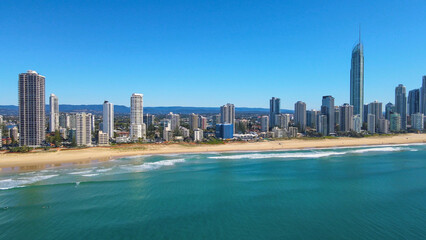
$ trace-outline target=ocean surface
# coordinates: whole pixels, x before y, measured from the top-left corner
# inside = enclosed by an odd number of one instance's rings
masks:
[[[426,239],[426,144],[276,151],[169,155],[130,157],[89,165],[77,165],[31,172],[13,173],[0,173],[0,239]]]

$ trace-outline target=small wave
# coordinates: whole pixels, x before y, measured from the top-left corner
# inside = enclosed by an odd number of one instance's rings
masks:
[[[98,172],[102,173],[107,172],[112,170],[112,168],[106,168],[102,169],[97,169],[96,172]]]
[[[87,170],[85,171],[81,171],[68,173],[68,174],[75,175],[79,175],[88,174],[92,173],[92,170]]]
[[[349,151],[349,153],[358,153],[375,152],[390,152],[401,151],[410,150],[409,148],[395,147],[384,147],[380,148],[371,148],[361,149]]]
[[[129,171],[136,172],[142,172],[156,169],[160,168],[164,166],[172,166],[176,164],[176,163],[180,163],[185,161],[185,159],[172,159],[170,160],[164,160],[156,162],[150,162],[144,163],[140,165],[134,165],[122,166],[121,168]]]
[[[93,174],[84,174],[80,176],[89,177],[97,176],[100,174],[96,173],[91,173]]]
[[[254,159],[275,158],[319,158],[331,156],[336,155],[342,155],[346,153],[344,152],[308,152],[306,153],[300,152],[298,153],[284,153],[262,154],[250,154],[238,155],[220,156],[216,156],[210,157],[208,158],[215,159],[245,159],[243,158],[250,159]]]
[[[0,190],[4,190],[21,187],[41,181],[58,176],[58,175],[54,174],[56,175],[51,175],[24,177],[20,177],[16,179],[9,179],[1,180],[0,183]]]

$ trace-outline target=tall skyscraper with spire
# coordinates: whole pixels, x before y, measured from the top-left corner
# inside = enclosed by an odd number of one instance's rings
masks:
[[[363,119],[364,93],[364,62],[363,45],[361,41],[361,31],[359,34],[359,43],[353,48],[352,53],[351,63],[350,78],[350,105],[353,105],[354,109],[354,115],[360,115],[361,119]]]

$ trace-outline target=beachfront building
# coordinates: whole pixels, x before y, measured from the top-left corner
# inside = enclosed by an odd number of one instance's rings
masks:
[[[289,125],[290,119],[290,115],[288,114],[278,114],[274,116],[276,117],[275,122],[276,126],[282,129],[283,129],[287,130]]]
[[[50,117],[49,132],[54,132],[58,130],[59,130],[59,103],[58,98],[55,94],[51,93],[49,101],[50,105]]]
[[[423,131],[424,127],[424,114],[422,113],[416,113],[411,115],[411,128],[419,131]]]
[[[199,118],[197,114],[191,113],[189,117],[189,121],[190,129],[193,130],[197,129],[198,127],[198,118]]]
[[[407,106],[406,89],[404,85],[400,84],[395,88],[395,105],[396,107],[395,112],[399,114],[401,119],[401,124],[400,129],[402,130],[406,130],[407,126]]]
[[[91,123],[92,118],[92,114],[88,113],[77,113],[76,116],[76,142],[78,146],[92,146],[91,128],[92,124]]]
[[[310,110],[306,112],[307,119],[306,123],[307,121],[307,126],[311,128],[316,128],[316,122],[318,111],[317,111],[313,109],[311,110]]]
[[[390,116],[390,131],[393,132],[399,132],[401,129],[401,118],[399,113],[392,113]]]
[[[374,134],[376,131],[375,132],[376,126],[376,116],[373,114],[368,114],[367,129],[370,134]]]
[[[353,115],[360,115],[361,119],[363,119],[364,93],[364,62],[363,45],[361,42],[361,38],[359,38],[358,44],[353,48],[352,53],[351,61],[350,78],[350,105],[354,106],[354,110]]]
[[[270,99],[270,111],[268,121],[269,119],[268,130],[270,126],[271,128],[275,126],[275,116],[281,112],[280,109],[280,98],[271,97],[273,98]],[[263,131],[263,132],[267,132],[268,131]]]
[[[321,114],[320,114],[316,117],[318,118],[316,122],[317,122],[317,132],[324,136],[326,136],[328,134],[328,130],[327,115]]]
[[[227,104],[220,107],[220,123],[227,124],[232,124],[233,126],[233,133],[235,133],[235,108],[234,104],[227,103]]]
[[[420,107],[421,111],[419,111],[425,115],[426,115],[426,76],[423,76],[422,80],[421,95]]]
[[[383,119],[379,119],[378,130],[379,133],[384,134],[388,134],[389,132],[389,120],[382,118]]]
[[[265,115],[266,116],[262,116],[261,119],[261,132],[268,132],[269,130],[269,126],[270,120],[269,122],[269,117]]]
[[[143,94],[135,93],[133,93],[131,97],[130,104],[130,138],[132,141],[136,141],[140,139],[145,139],[146,137],[146,126],[143,121]]]
[[[368,104],[368,114],[372,114],[375,115],[375,119],[376,129],[377,130],[379,122],[379,119],[383,118],[382,103],[377,101],[372,102]]]
[[[352,123],[353,127],[352,130],[355,132],[360,133],[362,128],[362,124],[363,122],[361,117],[358,113],[357,115],[355,115],[354,114]]]
[[[386,104],[385,109],[385,118],[388,120],[390,120],[390,116],[392,112],[393,113],[395,112],[395,108],[394,104],[393,104],[389,102],[389,103]]]
[[[194,140],[195,142],[199,142],[203,140],[203,130],[198,128],[194,130]]]
[[[340,107],[340,112],[339,110],[340,116],[340,131],[344,132],[348,132],[352,130],[353,128],[353,106],[346,103],[341,106]]]
[[[37,73],[36,71],[29,70],[25,73],[19,74],[19,113],[20,146],[40,147],[45,139],[45,77]]]
[[[180,126],[179,129],[180,132],[184,138],[186,138],[190,137],[190,130],[184,127]]]
[[[321,113],[322,115],[326,115],[327,117],[327,134],[324,135],[330,135],[335,133],[335,117],[334,119],[335,114],[334,109],[335,109],[334,104],[334,98],[331,96],[323,96],[322,100]]]
[[[203,130],[207,129],[207,118],[203,116],[199,116],[199,120],[198,127]]]
[[[174,130],[179,129],[180,125],[180,116],[179,114],[175,114],[172,112],[171,111],[168,115],[168,119],[170,119],[171,123],[171,131],[176,131]]]
[[[420,89],[415,89],[410,91],[409,90],[408,99],[408,115],[411,116],[412,114],[419,113],[420,111]]]
[[[289,138],[293,138],[297,137],[298,132],[298,128],[296,127],[289,127],[287,134],[287,135]]]
[[[100,146],[104,146],[109,145],[109,138],[108,134],[103,132],[103,131],[100,130],[98,133],[98,145]]]
[[[103,132],[107,133],[110,138],[113,138],[114,136],[114,105],[111,103],[107,101],[104,101],[103,108]]]
[[[226,123],[216,124],[216,129],[215,134],[216,138],[227,139],[232,139],[233,137],[234,132],[234,128],[232,124]]]
[[[144,114],[143,121],[146,125],[146,127],[148,127],[155,124],[155,115],[151,114]]]
[[[294,118],[296,126],[298,126],[298,128],[300,132],[304,132],[306,129],[306,103],[302,102],[303,101],[299,101],[295,103],[295,111]]]

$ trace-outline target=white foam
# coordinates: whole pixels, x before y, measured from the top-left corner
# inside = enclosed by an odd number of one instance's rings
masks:
[[[84,174],[81,176],[87,177],[91,177],[100,175],[98,173],[94,173],[92,174]]]
[[[164,166],[172,166],[176,164],[176,163],[180,163],[185,161],[185,159],[173,159],[169,160],[164,160],[156,162],[150,162],[144,163],[140,165],[132,165],[122,166],[123,169],[134,172],[142,172],[156,169],[160,168]]]
[[[75,175],[80,175],[92,173],[92,170],[88,170],[84,171],[81,171],[68,173],[68,174]]]
[[[33,176],[27,177],[19,177],[16,179],[9,179],[1,180],[0,183],[0,190],[4,190],[14,188],[20,187],[41,181],[58,176],[58,175],[54,174],[56,175]]]
[[[397,147],[382,147],[380,148],[369,148],[354,150],[348,152],[351,153],[358,153],[375,152],[393,152],[398,151],[411,150],[407,148]]]
[[[98,172],[102,173],[107,172],[112,170],[112,168],[106,168],[102,169],[99,169],[95,171]]]
[[[210,157],[208,158],[215,159],[245,159],[243,158],[250,159],[254,159],[275,158],[318,158],[331,156],[336,155],[342,155],[346,153],[344,152],[299,152],[297,153],[283,153],[261,154],[248,154],[238,155],[220,156],[216,156]]]

